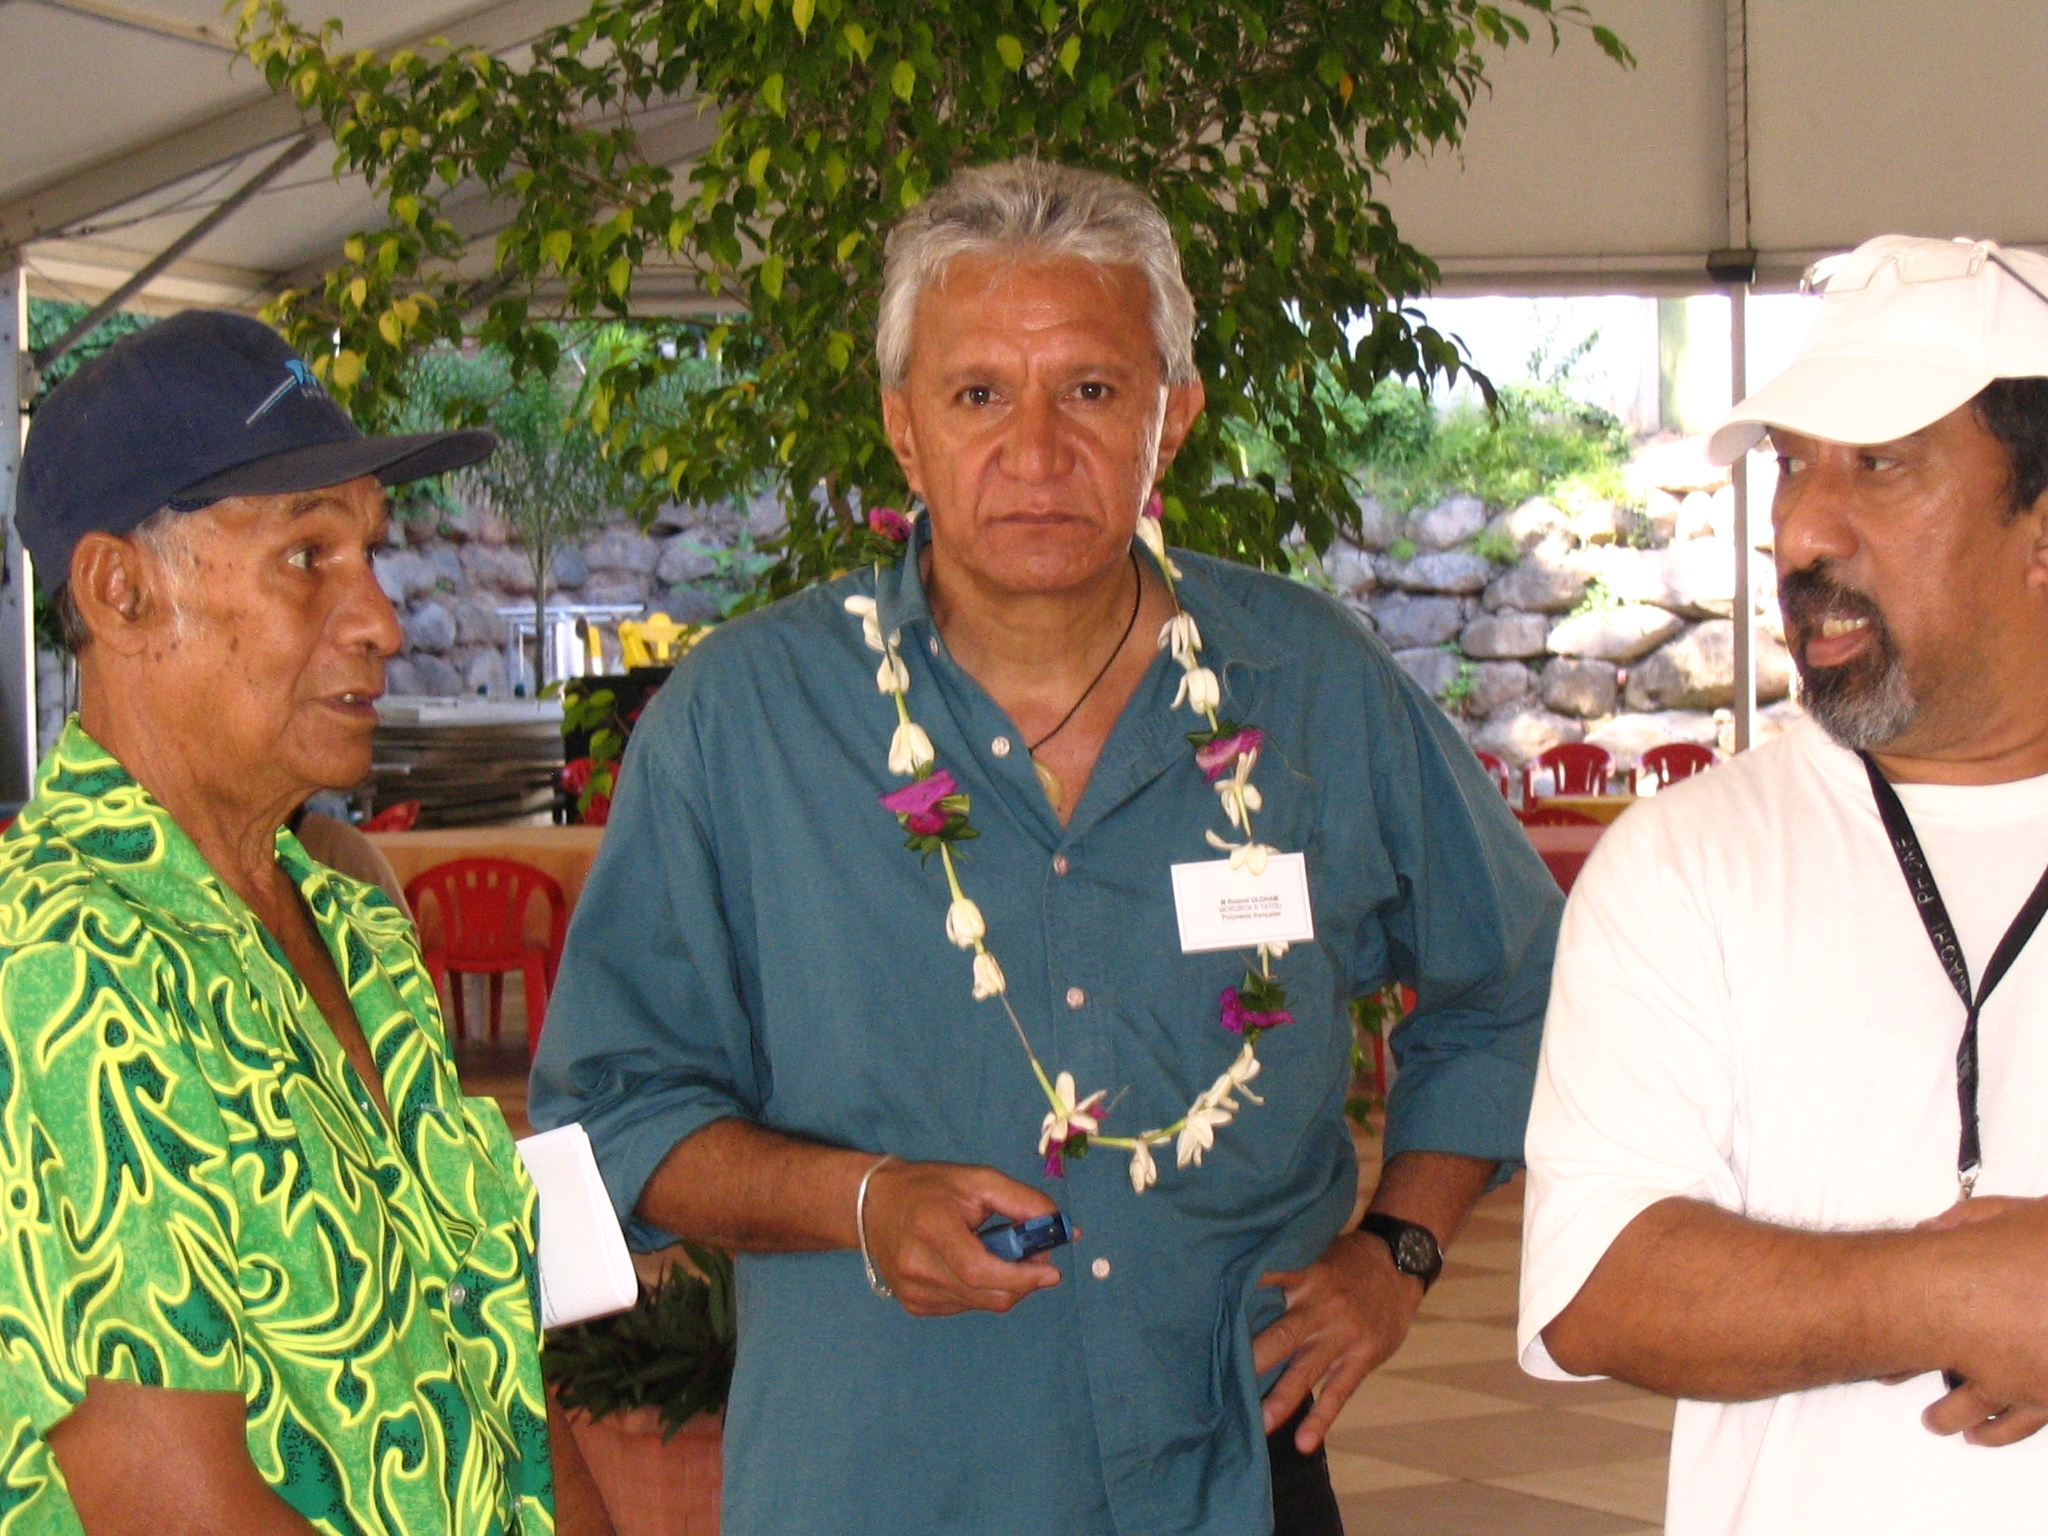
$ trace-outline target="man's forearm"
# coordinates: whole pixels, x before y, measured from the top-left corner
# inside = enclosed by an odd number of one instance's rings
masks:
[[[1816,1233],[1768,1225],[1701,1202],[1673,1197],[1645,1210],[1616,1239],[1577,1295],[1542,1334],[1554,1361],[1573,1374],[1613,1376],[1671,1396],[1742,1402],[1827,1385],[1943,1367],[1928,1300],[1937,1285],[1938,1235],[1918,1232]]]
[[[1400,1153],[1384,1166],[1368,1209],[1426,1226],[1442,1246],[1448,1247],[1478,1198],[1484,1193],[1498,1165],[1493,1161],[1440,1152],[1414,1151]]]
[[[636,1211],[644,1219],[678,1236],[736,1251],[767,1252],[821,1251],[855,1246],[855,1198],[860,1178],[876,1155],[818,1145],[766,1130],[736,1118],[709,1123],[677,1144],[662,1161],[642,1192]]]

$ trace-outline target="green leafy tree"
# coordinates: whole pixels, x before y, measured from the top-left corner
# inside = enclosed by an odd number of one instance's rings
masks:
[[[871,338],[887,227],[956,167],[1028,154],[1109,171],[1149,188],[1175,228],[1199,311],[1196,357],[1212,403],[1166,485],[1171,535],[1181,543],[1275,566],[1293,529],[1320,549],[1356,511],[1331,449],[1342,398],[1368,399],[1382,377],[1455,378],[1469,370],[1455,345],[1403,306],[1437,275],[1371,194],[1382,169],[1403,156],[1457,143],[1494,52],[1570,21],[1624,63],[1626,47],[1563,0],[924,0],[599,0],[582,20],[546,33],[516,65],[475,51],[346,51],[336,26],[301,27],[281,0],[246,0],[238,36],[271,83],[325,120],[346,165],[368,176],[389,207],[390,225],[349,240],[343,263],[315,287],[282,295],[272,312],[337,392],[374,421],[403,390],[406,353],[422,339],[482,335],[522,366],[551,375],[558,343],[539,317],[629,314],[655,268],[680,268],[732,312],[701,344],[620,355],[591,381],[589,422],[610,453],[685,500],[726,497],[772,476],[789,512],[778,586],[829,573],[857,547],[859,509],[907,495],[881,429]],[[503,201],[511,220],[481,261],[440,207],[451,187],[472,179]],[[648,147],[693,101],[716,116],[716,138],[684,175]],[[680,409],[644,412],[639,400],[689,354],[714,365]],[[1253,426],[1278,456],[1271,470],[1248,464],[1231,428]]]
[[[517,535],[534,577],[537,685],[546,681],[546,587],[555,554],[566,544],[604,525],[634,493],[630,482],[607,457],[587,422],[588,364],[582,348],[557,352],[553,369],[517,371],[504,353],[492,347],[467,356],[448,348],[435,348],[411,360],[390,423],[401,430],[428,431],[447,426],[488,426],[499,437],[498,449],[487,459],[454,477],[463,489],[481,496]],[[610,357],[601,337],[590,351],[601,360]]]

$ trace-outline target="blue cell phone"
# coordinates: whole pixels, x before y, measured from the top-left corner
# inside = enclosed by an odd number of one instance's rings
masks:
[[[978,1232],[985,1247],[998,1258],[1013,1262],[1018,1262],[1055,1247],[1070,1243],[1078,1237],[1078,1231],[1060,1212],[1014,1224],[1006,1221]]]

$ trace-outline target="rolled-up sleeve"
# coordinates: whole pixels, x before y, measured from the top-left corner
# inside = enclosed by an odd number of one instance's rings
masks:
[[[591,1139],[607,1188],[634,1247],[662,1246],[673,1238],[632,1214],[648,1180],[671,1148],[708,1123],[727,1118],[756,1119],[768,1086],[741,991],[701,796],[691,793],[699,774],[682,700],[664,697],[648,710],[630,745],[603,843],[577,906],[532,1072],[529,1113],[537,1129],[580,1121]]]
[[[1371,705],[1384,724],[1372,760],[1372,786],[1382,839],[1401,895],[1364,925],[1354,974],[1369,980],[1391,975],[1416,990],[1416,1008],[1389,1038],[1396,1069],[1387,1107],[1384,1147],[1387,1158],[1412,1150],[1439,1151],[1498,1161],[1503,1180],[1520,1164],[1563,898],[1502,797],[1442,711],[1389,660]]]

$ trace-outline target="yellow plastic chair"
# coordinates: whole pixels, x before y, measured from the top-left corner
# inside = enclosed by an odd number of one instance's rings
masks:
[[[622,621],[617,626],[622,648],[624,666],[628,669],[671,664],[683,653],[687,652],[702,635],[704,626],[678,624],[664,612],[656,612],[643,621]]]

